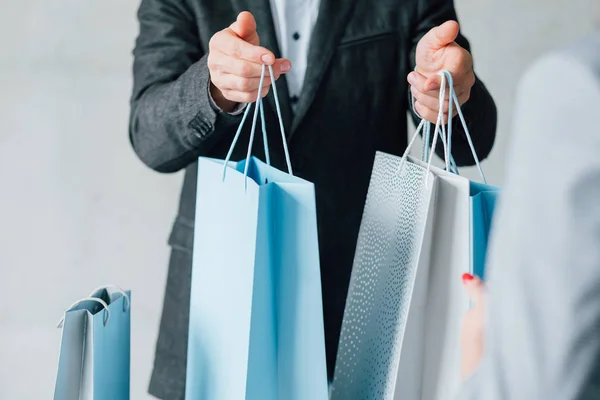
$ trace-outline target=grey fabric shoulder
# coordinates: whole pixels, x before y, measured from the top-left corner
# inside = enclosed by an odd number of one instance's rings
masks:
[[[577,60],[589,68],[591,73],[595,74],[600,83],[600,31],[599,31],[580,41],[563,51],[564,56]]]
[[[529,69],[520,82],[516,98],[513,130],[507,165],[507,179],[495,219],[488,262],[489,266],[485,352],[478,370],[464,386],[459,396],[460,400],[563,400],[600,398],[600,271],[600,130],[594,123],[600,109],[600,58],[597,53],[600,36],[596,35],[565,50],[555,52],[540,59]]]

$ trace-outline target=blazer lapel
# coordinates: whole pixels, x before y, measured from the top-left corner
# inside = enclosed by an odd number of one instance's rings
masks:
[[[281,58],[281,53],[277,39],[269,0],[232,0],[238,12],[245,11],[251,12],[255,18],[261,46],[271,50],[277,58]],[[280,106],[285,129],[288,137],[290,137],[292,121],[292,111],[287,84],[283,76],[276,82]],[[270,92],[266,99],[271,108],[275,113],[275,108],[274,95]]]
[[[305,116],[313,101],[322,79],[335,53],[336,48],[342,36],[354,5],[355,0],[321,0],[319,13],[311,39],[308,56],[307,68],[302,90],[299,99],[292,125],[291,135],[293,135]]]

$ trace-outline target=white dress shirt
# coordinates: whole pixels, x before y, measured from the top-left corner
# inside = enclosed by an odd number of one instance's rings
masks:
[[[292,70],[285,75],[290,97],[292,108],[295,110],[301,91],[304,81],[307,64],[307,60],[310,40],[317,18],[320,4],[320,0],[270,0],[272,15],[278,42],[282,57],[289,59],[292,65]]]

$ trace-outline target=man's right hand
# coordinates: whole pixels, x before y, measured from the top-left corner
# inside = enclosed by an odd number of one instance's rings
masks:
[[[217,106],[226,111],[232,111],[238,103],[247,103],[256,101],[259,88],[262,97],[267,95],[272,79],[266,73],[262,88],[259,87],[262,65],[272,65],[276,81],[282,73],[287,73],[291,68],[291,62],[286,59],[276,59],[272,52],[259,46],[259,37],[256,31],[256,21],[250,12],[242,12],[231,26],[215,34],[209,42],[208,66],[211,78],[210,92]]]

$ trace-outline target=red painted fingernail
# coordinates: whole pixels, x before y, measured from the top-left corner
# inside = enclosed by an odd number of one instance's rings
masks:
[[[468,283],[466,282],[470,281],[474,279],[474,276],[468,273],[464,273],[462,276],[463,283]]]

